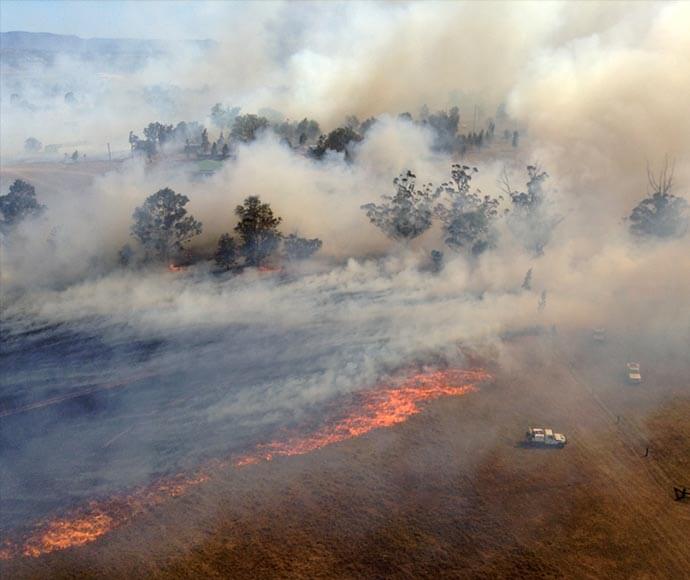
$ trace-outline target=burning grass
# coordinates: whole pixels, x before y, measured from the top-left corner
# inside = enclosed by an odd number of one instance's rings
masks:
[[[214,471],[230,467],[240,468],[284,456],[303,455],[332,444],[364,435],[375,429],[391,427],[404,421],[421,411],[420,403],[444,397],[465,395],[476,390],[477,384],[491,378],[485,370],[451,369],[420,372],[356,395],[351,403],[336,416],[331,416],[318,428],[307,434],[296,433],[258,445],[249,453],[226,460],[215,461],[191,474],[179,475],[163,479],[125,495],[91,502],[60,517],[38,523],[28,534],[14,542],[7,542],[0,549],[0,558],[9,559],[19,556],[36,557],[59,550],[81,546],[96,540],[110,531],[123,525],[139,514],[172,498],[183,495],[192,488],[210,479]]]

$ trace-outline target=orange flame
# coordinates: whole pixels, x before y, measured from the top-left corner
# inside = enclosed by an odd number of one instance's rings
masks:
[[[339,419],[326,423],[323,427],[308,435],[295,435],[258,445],[253,452],[234,458],[231,464],[238,468],[284,456],[303,455],[329,445],[366,434],[375,429],[393,426],[422,411],[418,403],[446,396],[460,396],[476,390],[476,383],[489,379],[490,375],[483,370],[450,369],[416,374],[403,380],[394,386],[386,386],[356,395],[357,404],[352,405]],[[39,523],[29,535],[18,544],[6,542],[0,548],[0,559],[5,560],[21,555],[36,557],[58,550],[81,546],[94,541],[148,509],[174,497],[182,496],[191,488],[209,480],[211,471],[227,467],[231,463],[222,460],[211,463],[190,475],[180,475],[161,480],[124,496],[118,496],[105,501],[93,501],[83,507],[74,510],[64,517]]]
[[[233,465],[240,467],[264,461],[269,461],[276,457],[306,454],[328,445],[363,435],[375,429],[389,427],[405,421],[409,417],[420,412],[419,402],[438,398],[444,396],[459,396],[475,390],[474,383],[488,379],[488,374],[483,371],[467,371],[454,369],[414,375],[395,388],[382,389],[363,393],[361,406],[351,409],[347,415],[334,423],[328,424],[309,436],[297,436],[260,445],[254,452],[236,459]]]

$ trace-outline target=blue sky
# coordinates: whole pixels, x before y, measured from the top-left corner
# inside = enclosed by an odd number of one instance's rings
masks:
[[[129,38],[216,38],[224,33],[225,23],[229,28],[233,14],[243,9],[242,4],[228,1],[179,1],[83,0],[0,0],[0,28],[3,32],[15,30],[77,35],[85,38],[94,37]]]

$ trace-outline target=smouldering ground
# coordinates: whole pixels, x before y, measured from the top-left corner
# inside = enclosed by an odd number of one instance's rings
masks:
[[[690,502],[674,502],[671,487],[688,474],[690,407],[687,360],[643,360],[647,380],[642,388],[625,385],[618,371],[626,352],[612,343],[598,348],[577,336],[527,338],[508,344],[496,382],[468,396],[437,400],[406,422],[297,457],[285,457],[232,472],[150,512],[89,546],[5,564],[7,577],[308,578],[437,577],[484,578],[684,578],[690,568]],[[571,441],[563,451],[526,449],[518,443],[527,423],[548,423],[565,432]]]

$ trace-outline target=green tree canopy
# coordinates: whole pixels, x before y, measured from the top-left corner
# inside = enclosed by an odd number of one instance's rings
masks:
[[[269,123],[267,119],[253,114],[235,116],[231,131],[231,137],[243,142],[250,142],[255,140],[260,132],[269,126]]]
[[[135,209],[133,216],[134,222],[131,229],[132,235],[139,240],[149,257],[163,261],[168,261],[181,251],[186,243],[192,238],[202,232],[202,224],[192,216],[187,214],[185,207],[189,200],[187,196],[177,193],[169,188],[164,188],[148,197],[142,206]]]
[[[433,215],[433,201],[434,197],[431,184],[427,184],[420,189],[416,187],[416,176],[409,170],[396,177],[393,182],[396,190],[394,195],[383,195],[381,204],[368,203],[362,206],[372,224],[376,225],[386,236],[397,241],[409,241],[421,235],[431,227]]]
[[[226,233],[220,236],[214,256],[214,259],[217,265],[228,270],[236,264],[238,253],[237,247],[234,239],[230,234]]]
[[[269,204],[261,202],[259,196],[250,196],[245,199],[243,205],[236,206],[235,213],[240,220],[234,228],[241,240],[240,252],[245,257],[245,263],[249,266],[260,266],[276,249],[282,237],[277,227],[281,223],[282,218],[275,216]]]
[[[350,154],[349,149],[350,143],[362,141],[362,137],[350,127],[340,127],[330,132],[327,136],[321,136],[317,145],[311,151],[312,155],[317,158],[322,158],[328,150],[339,152],[345,152],[346,159],[350,159]]]
[[[0,197],[0,212],[2,215],[2,220],[0,224],[6,229],[15,225],[27,218],[39,215],[46,208],[36,200],[35,188],[32,184],[17,178],[11,185],[8,194]]]
[[[322,241],[319,239],[309,239],[301,238],[295,234],[291,234],[285,238],[284,243],[285,254],[289,260],[294,261],[308,259],[322,247]]]
[[[435,208],[435,212],[442,224],[445,237],[445,243],[451,248],[458,251],[464,251],[472,255],[479,255],[494,244],[496,236],[494,228],[494,221],[498,214],[499,200],[486,195],[482,196],[479,190],[475,192],[470,192],[472,174],[478,172],[476,168],[454,164],[451,169],[451,180],[441,185],[438,194],[442,200]]]

